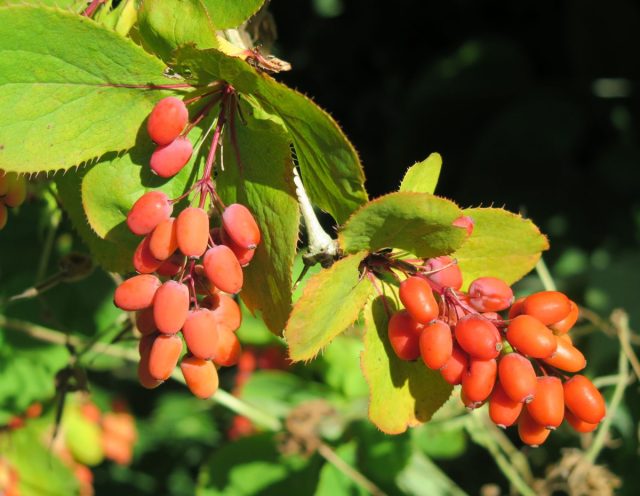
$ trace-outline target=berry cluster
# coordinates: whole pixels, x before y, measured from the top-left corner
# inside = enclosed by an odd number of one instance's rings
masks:
[[[0,230],[4,228],[8,220],[8,207],[14,208],[19,206],[26,200],[27,187],[27,183],[24,176],[19,176],[15,173],[6,173],[0,170]]]
[[[422,261],[417,265],[402,263],[405,269],[412,268],[407,278],[400,283],[399,296],[405,308],[392,315],[388,325],[389,340],[397,356],[404,360],[422,359],[429,369],[439,370],[444,380],[453,385],[461,384],[461,398],[467,408],[474,409],[488,401],[490,418],[499,426],[506,427],[517,423],[520,440],[531,446],[541,445],[564,418],[578,432],[593,431],[605,415],[605,401],[590,380],[579,374],[570,377],[565,374],[578,372],[586,366],[586,360],[567,334],[578,319],[578,307],[565,295],[556,291],[543,291],[515,301],[510,287],[502,280],[491,277],[478,278],[471,283],[467,292],[462,292],[462,274],[454,260],[445,256]],[[509,311],[505,319],[496,312]]]
[[[138,376],[143,387],[155,388],[170,376],[182,353],[183,341],[178,333],[182,333],[189,353],[181,360],[181,369],[187,385],[193,394],[201,398],[211,397],[218,388],[217,366],[231,366],[237,361],[241,346],[235,333],[241,323],[241,311],[232,296],[240,291],[243,285],[243,267],[249,263],[261,238],[260,230],[251,212],[241,204],[224,205],[216,193],[212,178],[212,168],[228,108],[225,97],[233,94],[229,88],[224,86],[221,109],[203,176],[190,190],[199,193],[199,205],[185,207],[176,217],[172,216],[174,204],[182,198],[171,200],[162,191],[149,191],[136,201],[127,216],[127,225],[134,234],[144,236],[133,255],[133,265],[138,274],[124,281],[115,291],[114,302],[120,309],[136,312],[136,325],[143,336],[139,344],[140,358]],[[151,159],[151,167],[159,176],[168,177],[178,172],[188,161],[191,154],[191,144],[181,135],[203,117],[202,113],[189,125],[186,105],[180,100],[170,97],[162,100],[155,106],[148,120],[148,132],[158,146]],[[209,212],[205,207],[209,198],[219,224],[212,228]],[[216,96],[205,108],[205,113],[217,100]]]

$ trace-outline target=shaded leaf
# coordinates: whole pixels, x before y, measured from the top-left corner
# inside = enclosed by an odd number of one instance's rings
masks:
[[[255,14],[265,2],[265,0],[201,0],[206,7],[217,29],[225,29],[237,27]]]
[[[420,192],[433,194],[439,179],[442,163],[442,157],[437,153],[431,153],[424,161],[416,163],[408,169],[404,177],[398,191]]]

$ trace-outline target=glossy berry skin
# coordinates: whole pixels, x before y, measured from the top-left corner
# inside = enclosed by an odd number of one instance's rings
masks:
[[[469,314],[462,318],[457,324],[455,328],[455,336],[459,346],[472,357],[481,360],[489,360],[498,356],[502,346],[500,334],[497,328],[489,321],[484,317],[474,314]]]
[[[525,408],[522,412],[518,420],[518,433],[522,442],[532,447],[537,447],[544,443],[548,437],[551,431],[544,426],[536,422]]]
[[[187,257],[199,257],[203,255],[207,248],[209,237],[209,217],[204,209],[196,207],[188,207],[178,214],[176,225],[176,233],[179,250]]]
[[[545,325],[550,325],[560,321],[567,317],[571,311],[571,306],[569,298],[565,295],[557,291],[544,291],[530,295],[524,300],[523,307],[523,313],[536,318]]]
[[[395,313],[388,322],[388,336],[392,347],[399,358],[403,360],[416,360],[420,355],[419,339],[424,326],[419,323],[404,309]]]
[[[558,369],[568,372],[574,373],[586,368],[586,359],[579,349],[572,345],[568,339],[564,339],[560,336],[556,336],[557,347],[555,353],[550,357],[543,359],[544,362]]]
[[[177,174],[189,161],[193,152],[193,146],[187,137],[178,137],[173,141],[165,145],[159,145],[152,154],[150,160],[150,166],[153,172],[159,176],[165,178],[170,178]]]
[[[606,413],[606,408],[604,400],[600,393],[589,379],[582,375],[575,375],[563,384],[565,403],[566,407],[577,417],[585,422],[592,424],[598,424],[604,417]]]
[[[235,365],[238,361],[241,353],[241,346],[237,336],[234,332],[225,329],[219,330],[218,337],[218,342],[216,346],[216,352],[213,361],[218,365],[227,367]]]
[[[522,354],[535,358],[548,358],[556,351],[557,343],[555,336],[547,327],[534,317],[523,314],[512,319],[507,329],[506,336],[510,344],[518,350]]]
[[[253,216],[247,207],[238,203],[227,206],[222,215],[222,225],[224,230],[231,240],[240,247],[246,249],[255,249],[261,240],[261,236],[259,228]]]
[[[218,374],[214,365],[211,361],[203,360],[193,356],[183,358],[180,367],[187,386],[191,392],[195,396],[202,399],[206,399],[211,397],[217,391],[219,383]]]
[[[438,370],[442,368],[452,356],[453,348],[453,340],[451,330],[448,324],[439,320],[435,320],[425,326],[420,335],[419,342],[420,353],[426,366],[434,370]]]
[[[207,305],[211,310],[214,316],[218,328],[228,330],[234,332],[240,328],[242,321],[242,313],[240,308],[233,298],[225,294],[218,293],[203,300],[203,305]]]
[[[493,422],[500,427],[505,428],[514,424],[517,420],[523,408],[523,403],[510,398],[504,390],[500,381],[497,381],[489,399],[489,415]]]
[[[171,217],[158,224],[150,235],[149,250],[152,256],[156,259],[162,262],[170,258],[178,248],[177,233],[177,227],[175,218]]]
[[[217,348],[219,332],[215,316],[212,311],[206,308],[202,308],[190,312],[184,324],[182,332],[187,346],[191,354],[198,358],[205,359],[210,359],[215,356]]]
[[[537,378],[538,382],[535,397],[526,407],[527,411],[536,422],[544,426],[548,429],[555,429],[561,424],[564,417],[564,394],[561,380],[559,378],[550,376],[542,376]]]
[[[129,228],[134,234],[142,236],[148,234],[161,222],[170,217],[173,208],[171,203],[166,194],[160,191],[149,191],[140,197],[134,204],[127,216],[127,224]]]
[[[133,265],[136,271],[141,274],[150,274],[156,271],[162,263],[162,261],[155,258],[151,252],[150,247],[150,238],[148,234],[141,240],[136,249],[133,256]]]
[[[577,432],[582,433],[588,433],[594,431],[598,427],[599,423],[588,423],[574,415],[569,409],[565,409],[565,419],[570,426]]]
[[[568,315],[563,319],[559,321],[549,325],[553,332],[559,335],[563,335],[567,333],[575,324],[579,316],[579,309],[575,302],[570,301],[570,311]]]
[[[169,280],[163,284],[156,292],[153,303],[154,317],[154,321],[158,330],[163,333],[168,334],[175,334],[182,328],[188,315],[190,300],[188,287],[184,284],[173,280]]]
[[[116,289],[114,295],[114,302],[117,307],[126,311],[133,311],[145,309],[152,305],[155,294],[161,283],[156,276],[148,274],[142,274],[130,278],[122,282]]]
[[[185,127],[188,122],[189,117],[187,108],[183,101],[174,97],[166,97],[159,101],[154,107],[149,117],[147,124],[147,131],[152,140],[159,145],[167,145],[177,138]]]
[[[481,360],[472,358],[469,362],[468,370],[463,374],[462,381],[462,391],[468,400],[474,403],[482,403],[488,398],[492,391],[495,384],[497,373],[497,363],[495,359],[485,360]]]
[[[508,312],[508,319],[512,319],[519,315],[523,314],[523,304],[526,297],[520,297],[514,301]]]
[[[537,385],[536,375],[532,363],[526,358],[518,353],[509,353],[501,358],[498,365],[498,373],[500,382],[505,393],[514,401],[523,403],[532,401],[536,393]]]
[[[461,384],[463,375],[467,369],[469,360],[469,355],[458,346],[454,344],[451,356],[440,370],[441,375],[445,381],[452,385],[456,385]]]
[[[459,291],[463,282],[461,270],[458,265],[454,263],[454,259],[448,256],[441,256],[425,260],[424,269],[429,273],[424,275],[435,290],[439,291],[443,288],[449,287]]]
[[[135,316],[135,320],[136,326],[140,333],[144,336],[150,335],[157,332],[153,314],[153,307],[150,307],[143,310],[137,311]]]
[[[203,263],[206,276],[214,285],[222,291],[233,294],[237,293],[241,290],[243,283],[243,272],[239,262],[230,248],[224,245],[217,245],[207,250]]]
[[[418,322],[422,324],[427,324],[438,317],[439,309],[431,287],[425,279],[416,276],[412,276],[403,281],[400,285],[399,292],[399,297],[409,314]]]
[[[236,257],[241,266],[244,267],[248,265],[252,259],[255,254],[256,250],[254,249],[247,249],[242,247],[234,242],[228,235],[224,229],[220,229],[219,232],[220,239],[220,243],[230,248]]]
[[[510,307],[514,300],[513,291],[505,282],[500,279],[492,277],[483,277],[474,280],[470,285],[468,292],[471,305],[480,312],[497,312]]]
[[[169,378],[174,369],[177,364],[182,351],[182,341],[179,336],[175,335],[160,334],[155,339],[151,347],[149,354],[149,373],[151,377],[157,380],[165,380]]]
[[[146,353],[142,354],[139,362],[138,363],[137,373],[139,382],[144,388],[149,389],[154,389],[160,385],[165,381],[156,379],[151,375],[149,367],[149,362],[150,348]]]
[[[185,258],[182,254],[176,253],[168,259],[162,262],[156,271],[158,275],[165,277],[173,277],[179,273],[185,261]]]

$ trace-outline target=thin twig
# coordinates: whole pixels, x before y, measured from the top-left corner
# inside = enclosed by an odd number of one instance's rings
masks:
[[[535,267],[537,274],[540,279],[545,290],[550,291],[556,291],[557,288],[553,279],[542,257],[541,257]]]

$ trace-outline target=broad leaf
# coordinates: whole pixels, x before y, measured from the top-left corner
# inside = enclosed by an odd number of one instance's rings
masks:
[[[398,191],[420,192],[433,194],[437,185],[442,165],[442,157],[437,153],[432,153],[423,161],[415,164],[407,170]]]
[[[465,231],[453,226],[452,222],[461,215],[461,210],[451,201],[425,193],[398,192],[386,195],[368,203],[352,215],[342,229],[339,235],[340,246],[345,252],[354,253],[363,250],[375,251],[382,248],[391,247],[407,250],[419,257],[431,257],[451,253],[462,244],[466,236]]]
[[[384,306],[384,296],[379,296],[365,306],[365,321],[366,331],[364,337],[365,348],[361,358],[361,366],[370,388],[369,419],[382,431],[389,434],[403,433],[407,428],[429,420],[433,414],[444,404],[450,395],[452,387],[441,378],[440,374],[427,368],[421,360],[410,362],[399,359],[390,344],[387,329],[389,317],[386,311],[395,312],[395,305],[388,297]]]
[[[488,276],[501,278],[510,285],[518,280],[534,268],[541,255],[542,251],[550,248],[547,239],[531,221],[511,212],[496,208],[473,208],[464,210],[463,214],[472,218],[474,222],[474,229],[472,234],[466,242],[452,256],[457,259],[463,274],[464,290],[475,278]]]
[[[258,102],[268,112],[276,115],[285,127],[294,146],[307,192],[313,204],[327,211],[341,224],[351,213],[368,199],[364,186],[364,177],[359,158],[352,145],[332,118],[309,98],[276,81],[268,75],[258,71],[242,59],[228,56],[215,49],[200,51],[190,47],[177,50],[177,71],[189,73],[198,81],[204,83],[214,79],[222,79],[230,82],[239,93]]]
[[[244,272],[245,282],[240,295],[251,311],[259,310],[266,324],[274,334],[281,335],[291,310],[291,293],[292,269],[296,253],[300,214],[293,183],[291,154],[287,139],[281,128],[270,121],[257,119],[247,115],[246,125],[239,121],[235,125],[236,144],[240,154],[240,161],[237,160],[231,129],[227,131],[224,144],[224,171],[219,170],[216,181],[218,192],[226,204],[237,202],[247,206],[256,218],[261,230],[262,239],[251,262]]]
[[[257,13],[260,8],[265,2],[265,0],[201,0],[206,7],[217,29],[225,29],[238,27],[244,22]]]
[[[171,53],[177,46],[193,43],[201,49],[217,47],[216,34],[216,27],[202,0],[144,0],[138,13],[138,31],[144,46],[167,61],[171,57]]]
[[[359,266],[367,253],[363,252],[340,259],[331,268],[323,270],[308,281],[302,296],[294,306],[285,331],[285,335],[292,361],[311,360],[326,345],[355,321],[373,290],[371,282],[366,278],[361,277]]]
[[[65,169],[100,156],[108,152],[131,148],[135,143],[144,120],[157,100],[171,93],[165,90],[144,89],[150,85],[165,85],[180,82],[163,76],[164,65],[131,41],[84,17],[64,11],[32,6],[0,7],[0,169],[29,173]]]

